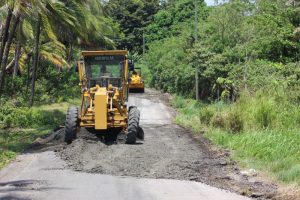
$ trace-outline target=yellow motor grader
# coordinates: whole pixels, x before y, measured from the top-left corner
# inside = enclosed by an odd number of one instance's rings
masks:
[[[114,133],[123,133],[125,142],[128,144],[132,144],[136,142],[137,138],[143,139],[143,132],[139,125],[140,111],[134,106],[128,107],[126,103],[128,100],[129,80],[130,82],[129,73],[134,70],[133,62],[128,57],[128,52],[123,50],[114,50],[112,51],[86,51],[82,52],[82,58],[77,64],[80,80],[80,85],[82,93],[82,102],[80,107],[69,107],[67,113],[65,125],[65,141],[68,145],[77,137],[77,133],[80,129],[81,126],[90,130],[104,132],[108,135]]]
[[[145,87],[144,80],[142,78],[141,68],[135,68],[131,73],[129,88],[129,91],[132,93],[144,93]]]

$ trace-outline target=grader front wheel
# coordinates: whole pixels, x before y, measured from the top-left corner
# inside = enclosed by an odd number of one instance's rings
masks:
[[[126,138],[126,143],[128,144],[132,144],[136,143],[136,141],[138,134],[139,123],[140,113],[137,107],[131,107],[129,111],[128,120],[128,132]]]
[[[79,111],[78,107],[71,107],[69,108],[68,108],[65,125],[65,141],[67,144],[71,144],[74,139],[76,139],[77,135],[78,121],[78,117]]]

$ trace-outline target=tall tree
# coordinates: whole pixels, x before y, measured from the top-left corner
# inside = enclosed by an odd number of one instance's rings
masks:
[[[0,36],[1,40],[0,49],[0,90],[7,81],[4,81],[4,75],[12,73],[12,78],[16,77],[18,70],[21,77],[26,70],[28,79],[28,87],[31,82],[31,89],[29,101],[29,105],[33,105],[36,81],[46,76],[40,72],[50,65],[55,70],[69,67],[73,53],[73,49],[83,48],[88,49],[97,49],[114,48],[115,45],[112,39],[118,36],[119,29],[117,24],[111,19],[104,16],[102,1],[94,0],[76,0],[72,1],[66,0],[9,0],[7,1],[0,1]],[[18,13],[23,13],[21,18]]]
[[[125,36],[122,40],[117,40],[119,48],[123,49],[127,49],[134,52],[141,53],[143,49],[142,47],[143,43],[143,33],[146,26],[150,24],[153,20],[154,15],[159,9],[159,0],[110,0],[105,7],[107,11],[107,15],[112,17],[116,22],[120,24],[121,30]]]
[[[42,18],[40,14],[39,13],[36,27],[35,41],[34,56],[33,61],[32,76],[31,91],[30,100],[29,104],[31,108],[33,105],[35,92],[36,74],[39,61],[39,53],[40,39]]]
[[[20,26],[21,28],[20,23],[18,29],[17,33],[18,35],[16,39],[16,45],[14,55],[15,53],[14,57],[14,61],[16,62],[14,62],[13,75],[13,79],[17,76],[19,68],[19,62],[21,53],[21,49],[20,34]]]
[[[17,29],[17,27],[20,21],[21,14],[18,12],[15,17],[14,20],[14,22],[10,33],[5,47],[5,50],[1,64],[1,71],[2,73],[0,75],[0,95],[1,93],[2,88],[3,90],[3,86],[5,75],[5,71],[8,61],[9,53],[11,45]]]
[[[0,49],[0,63],[2,63],[4,51],[5,49],[9,34],[9,30],[11,21],[13,15],[13,11],[12,8],[8,7],[7,10],[7,15],[5,24],[3,28],[2,39]],[[0,72],[0,94],[1,96],[1,92],[3,85],[4,80],[3,79],[5,71],[5,70],[6,69],[1,67]]]

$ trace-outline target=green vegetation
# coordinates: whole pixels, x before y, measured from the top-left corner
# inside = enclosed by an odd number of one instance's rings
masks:
[[[292,104],[282,95],[271,97],[264,94],[258,94],[254,96],[244,95],[240,99],[234,103],[224,103],[222,101],[210,104],[202,104],[197,101],[176,96],[173,100],[173,105],[178,109],[179,113],[175,120],[179,124],[188,128],[192,128],[195,133],[204,132],[205,136],[215,143],[226,148],[233,150],[233,156],[243,167],[259,169],[267,172],[278,179],[286,183],[295,183],[300,185],[300,145],[300,136],[299,132],[300,124],[300,106],[297,104]]]
[[[24,129],[0,130],[0,147],[1,145],[0,152],[0,169],[8,163],[15,158],[18,153],[21,153],[33,143],[37,138],[45,135],[50,133],[49,132],[53,129],[42,128],[44,129]]]
[[[300,150],[299,146],[300,138],[299,130],[300,126],[299,70],[300,48],[299,38],[300,22],[300,5],[298,1],[246,0],[231,0],[213,7],[207,7],[202,0],[197,0],[197,9],[193,0],[177,0],[166,3],[154,16],[154,21],[146,29],[147,52],[140,63],[149,67],[149,85],[167,92],[176,94],[172,104],[180,111],[175,122],[198,133],[203,133],[213,142],[225,148],[233,150],[233,157],[244,167],[259,169],[286,183],[295,183],[300,185]],[[201,101],[192,100],[195,96],[195,70],[199,71],[199,94]],[[198,32],[195,26],[195,7],[198,14]]]
[[[139,57],[143,50],[142,46],[143,44],[143,38],[144,30],[153,20],[154,14],[159,10],[160,6],[159,7],[160,0],[110,0],[106,2],[108,3],[104,3],[104,9],[107,15],[111,17],[115,22],[115,23],[119,24],[121,35],[119,38],[114,38],[117,45],[119,49],[126,49],[130,51],[132,55]]]
[[[195,69],[199,70],[199,94],[202,100],[213,100],[223,98],[235,99],[245,90],[252,94],[263,88],[281,89],[297,91],[299,83],[299,65],[300,45],[299,41],[300,11],[298,3],[281,0],[275,2],[271,0],[257,1],[249,1],[233,0],[215,7],[206,7],[202,0],[198,0],[198,32],[195,33],[194,1],[188,0],[178,0],[167,3],[154,17],[154,22],[147,27],[146,38],[148,50],[142,61],[145,66],[149,66],[152,77],[149,85],[165,91],[191,97],[195,97]]]
[[[56,128],[64,124],[65,114],[69,103],[63,103],[38,106],[32,108],[24,107],[16,107],[9,102],[4,104],[0,108],[0,168],[7,164],[10,160],[14,159],[17,154],[23,151],[31,145],[37,138],[42,137],[52,132]],[[70,102],[73,104],[76,102]]]
[[[0,93],[1,101],[6,101],[13,96],[24,105],[32,106],[34,102],[41,102],[45,103],[65,100],[71,94],[75,92],[73,83],[77,81],[77,77],[72,76],[70,68],[79,55],[80,48],[94,48],[94,45],[104,48],[112,48],[115,46],[110,38],[117,37],[119,32],[118,28],[110,18],[106,17],[103,12],[103,5],[99,2],[94,0],[80,1],[56,1],[48,0],[38,1],[26,0],[24,1],[14,0],[0,2],[0,61],[1,65],[0,76]]]

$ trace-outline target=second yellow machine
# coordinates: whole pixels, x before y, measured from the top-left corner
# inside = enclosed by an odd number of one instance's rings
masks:
[[[135,68],[131,73],[130,79],[129,90],[130,92],[135,93],[144,93],[145,89],[145,86],[144,81],[142,77],[142,72],[141,68]]]
[[[78,69],[80,80],[80,85],[82,93],[82,102],[80,107],[70,107],[67,112],[65,127],[65,142],[69,144],[76,138],[80,127],[105,132],[106,136],[116,135],[120,133],[124,133],[126,143],[131,144],[135,143],[138,138],[143,139],[144,134],[139,125],[140,113],[136,106],[127,107],[129,84],[130,79],[129,77],[130,71],[134,71],[133,62],[128,59],[128,51],[118,50],[115,51],[86,51],[82,52],[82,58],[78,63]]]

